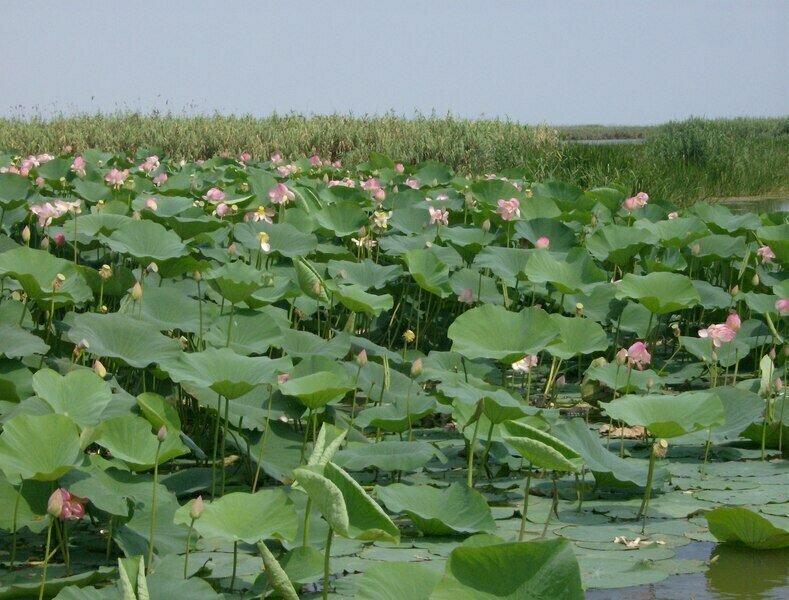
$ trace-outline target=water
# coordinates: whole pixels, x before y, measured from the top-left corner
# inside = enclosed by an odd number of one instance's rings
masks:
[[[672,576],[656,584],[608,590],[589,590],[586,595],[587,600],[734,600],[765,600],[789,598],[789,549],[766,551],[758,551],[729,544],[717,544],[709,542],[693,542],[677,549],[676,558],[689,559],[713,560],[705,573]]]
[[[753,212],[758,214],[765,212],[789,211],[789,197],[784,196],[782,197],[745,197],[723,198],[716,201],[720,203],[736,213]]]

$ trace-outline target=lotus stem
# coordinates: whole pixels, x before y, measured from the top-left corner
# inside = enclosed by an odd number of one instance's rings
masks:
[[[238,541],[234,541],[233,550],[233,562],[231,579],[230,583],[229,590],[232,594],[234,587],[237,571],[238,549]]]
[[[220,413],[222,396],[218,394],[217,401],[216,419],[215,421],[213,445],[212,468],[212,472],[211,495],[212,499],[215,498],[216,482],[216,468],[218,448],[219,438],[219,431],[221,418]]]
[[[255,475],[252,487],[252,493],[255,493],[258,483],[264,451],[266,444],[269,427],[271,412],[273,393],[273,385],[269,385],[269,394],[267,410],[266,421],[262,437],[260,450],[257,458]]]
[[[300,464],[304,462],[307,442],[309,435],[310,426],[312,417],[312,410],[310,407],[308,410],[308,414],[304,428],[305,430],[301,451]]]
[[[20,484],[14,506],[12,525],[13,532],[12,537],[12,544],[9,570],[13,570],[15,566],[16,553],[17,547],[17,532],[18,512],[24,481],[20,476]]]
[[[327,600],[329,588],[330,570],[330,552],[333,535],[333,531],[331,527],[329,527],[324,555],[324,578],[322,594],[323,600]]]
[[[413,429],[410,408],[411,393],[413,384],[413,379],[410,380],[406,401],[406,415],[408,427],[408,441],[411,442],[413,441]]]
[[[553,475],[553,495],[551,507],[549,509],[548,514],[541,537],[541,538],[545,538],[551,519],[551,514],[556,513],[558,505],[558,477],[555,472]]]
[[[183,574],[185,579],[187,579],[188,569],[188,565],[192,533],[195,520],[194,518],[191,518],[188,532],[187,536],[185,554],[184,566],[184,570]]]
[[[477,417],[474,428],[470,444],[468,461],[467,470],[467,484],[470,489],[473,489],[473,467],[474,455],[478,431],[480,419]]]
[[[223,430],[221,452],[221,495],[224,496],[226,479],[226,469],[225,460],[226,454],[227,436],[229,424],[229,399],[225,396],[225,406],[223,424]]]
[[[197,281],[198,303],[199,332],[198,343],[198,350],[203,350],[203,311],[202,304],[203,302],[201,290],[200,281]]]
[[[105,553],[105,565],[109,565],[110,558],[112,545],[113,528],[113,517],[114,516],[110,515],[108,523],[107,537],[107,541]]]
[[[306,547],[309,545],[309,530],[310,514],[312,506],[312,498],[308,497],[306,506],[305,510],[303,538],[303,546]]]
[[[642,533],[644,535],[646,524],[648,508],[653,480],[655,461],[655,445],[654,438],[651,447],[648,471],[646,485],[641,506],[637,515],[637,519],[643,518]]]
[[[480,467],[485,469],[489,473],[488,464],[488,460],[489,454],[492,444],[492,437],[495,424],[491,421],[487,434],[487,440],[486,444],[481,461]]]
[[[702,478],[704,476],[707,462],[708,462],[708,458],[711,446],[712,428],[711,426],[708,431],[708,436],[707,440],[705,444],[705,451],[703,463],[701,471]]]
[[[77,213],[75,209],[74,214],[74,262],[75,268],[77,265],[78,257],[77,238],[78,228]]]
[[[520,528],[518,537],[518,541],[521,542],[524,536],[527,517],[527,513],[529,501],[530,489],[530,485],[532,474],[532,465],[530,461],[529,463],[526,482],[524,486],[524,501]]]
[[[149,544],[147,562],[147,572],[149,575],[152,571],[152,565],[154,545],[155,522],[156,514],[157,487],[158,481],[158,468],[160,451],[162,444],[162,440],[158,440],[157,450],[155,456],[154,472],[151,509],[151,520],[149,536]]]
[[[231,339],[232,326],[233,322],[234,310],[235,305],[232,302],[230,312],[228,324],[228,330],[226,343],[226,347],[229,347]]]
[[[47,537],[45,555],[43,566],[42,581],[40,586],[38,599],[43,600],[47,574],[47,569],[50,556],[51,537],[51,533],[54,523],[52,518],[50,515],[50,521],[47,532]]]

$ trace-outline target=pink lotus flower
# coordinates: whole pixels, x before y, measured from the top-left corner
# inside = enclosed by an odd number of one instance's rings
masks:
[[[534,355],[529,355],[516,362],[512,364],[512,369],[517,372],[529,373],[532,369],[538,365],[538,356]]]
[[[714,347],[720,347],[724,343],[732,341],[736,335],[736,332],[726,324],[712,324],[705,329],[699,330],[698,333],[699,337],[704,338],[711,338],[713,343]]]
[[[157,155],[153,155],[146,158],[144,162],[139,166],[139,170],[149,174],[150,172],[157,169],[160,165],[159,159]]]
[[[544,236],[542,236],[535,242],[535,247],[539,249],[549,249],[550,245],[550,241],[548,237]]]
[[[283,384],[290,380],[290,375],[286,373],[284,374],[280,374],[278,377],[278,384],[282,385]]]
[[[332,162],[332,166],[336,168],[340,168],[342,165],[342,164],[341,160],[337,159]]]
[[[435,209],[433,206],[429,207],[430,219],[430,225],[438,225],[442,223],[446,226],[448,225],[449,211],[445,209]]]
[[[381,188],[379,188],[373,193],[373,197],[375,201],[379,204],[383,203],[383,202],[386,198],[386,192]]]
[[[679,216],[678,212],[672,212],[668,214],[668,219],[671,220],[678,218]]]
[[[114,167],[104,178],[105,182],[112,186],[113,188],[118,189],[123,185],[129,174],[128,169],[120,171]]]
[[[519,209],[520,203],[516,198],[512,198],[508,200],[499,199],[497,203],[498,207],[496,212],[501,216],[502,220],[509,221],[515,218],[520,218],[521,214]]]
[[[84,505],[89,501],[73,495],[64,488],[57,488],[51,495],[48,502],[47,513],[63,522],[68,519],[75,520],[81,519],[85,513],[85,509]]]
[[[20,168],[28,172],[33,169],[41,165],[35,156],[31,155],[21,160],[20,164]]]
[[[245,163],[249,161],[251,161],[252,157],[251,153],[247,152],[242,152],[239,157],[240,162]]]
[[[44,184],[45,182],[45,180],[41,177],[40,176],[35,179],[35,181],[36,185],[40,186]]]
[[[622,205],[625,210],[630,211],[636,210],[644,207],[648,202],[649,196],[644,192],[640,192],[633,197],[628,198],[624,201]]]
[[[397,163],[394,168],[394,169],[396,173],[401,174],[404,172],[404,165],[401,163]]]
[[[319,167],[322,165],[322,161],[318,155],[314,155],[309,158],[310,165],[313,167]]]
[[[270,156],[270,161],[274,163],[278,163],[284,161],[279,153],[275,153]]]
[[[69,212],[76,215],[81,214],[81,200],[70,201],[60,200],[55,200],[55,208],[62,214]]]
[[[466,288],[462,293],[458,295],[458,302],[466,304],[472,304],[474,301],[474,293],[472,288]]]
[[[420,189],[420,185],[418,181],[417,180],[413,178],[409,178],[404,182],[406,186],[416,190]]]
[[[57,247],[60,247],[64,245],[66,241],[65,235],[62,233],[58,233],[53,236],[53,239]]]
[[[642,370],[651,363],[652,358],[645,343],[638,341],[631,345],[627,350],[627,359],[630,366]]]
[[[168,179],[168,175],[165,173],[160,173],[154,177],[152,181],[154,185],[158,187],[165,183]]]
[[[726,318],[725,325],[732,329],[735,333],[739,331],[741,327],[741,319],[737,313],[732,313]]]
[[[347,178],[342,180],[330,180],[328,183],[328,187],[340,186],[345,187],[351,188],[355,188],[355,181]]]
[[[43,227],[47,227],[52,223],[53,219],[59,218],[61,216],[65,213],[67,209],[56,206],[49,202],[47,202],[42,205],[35,205],[30,207],[30,211],[38,217],[39,226]]]
[[[783,298],[785,299],[780,299],[776,301],[775,306],[776,309],[782,317],[789,314],[789,299]]]
[[[226,203],[222,202],[217,205],[217,206],[213,213],[216,216],[222,218],[230,211],[230,207]]]
[[[295,194],[287,188],[287,186],[283,183],[278,183],[275,187],[268,191],[269,198],[273,204],[279,204],[284,205],[295,199]]]
[[[449,196],[446,194],[440,194],[436,196],[436,200],[439,201],[445,201],[449,199]]]
[[[78,156],[74,158],[71,166],[71,170],[78,176],[83,178],[86,174],[86,162],[82,156]]]
[[[209,189],[203,197],[207,201],[213,202],[217,203],[222,201],[226,198],[226,194],[221,190],[215,187]]]
[[[627,360],[628,354],[627,349],[622,348],[615,354],[615,361],[619,366],[624,365]]]
[[[361,188],[365,190],[372,191],[378,190],[381,187],[379,181],[375,178],[371,178],[361,182]]]
[[[761,259],[762,263],[767,263],[772,261],[776,256],[770,247],[765,245],[759,248],[756,253]]]
[[[145,207],[155,212],[158,210],[158,206],[156,201],[152,198],[150,198],[146,200]]]

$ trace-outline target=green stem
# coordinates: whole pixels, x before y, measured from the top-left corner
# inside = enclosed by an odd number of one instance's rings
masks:
[[[329,527],[324,555],[324,578],[322,594],[323,600],[327,600],[329,588],[330,570],[330,552],[333,535],[333,531],[331,527]]]
[[[645,486],[644,497],[641,506],[637,515],[637,519],[643,518],[642,535],[645,530],[649,502],[650,498],[654,472],[655,460],[655,456],[654,439],[652,440],[646,487]]]
[[[226,343],[226,347],[229,347],[231,339],[232,326],[233,324],[234,308],[235,304],[231,303],[230,316],[229,314],[228,330]]]
[[[487,467],[488,459],[490,451],[492,444],[492,437],[495,424],[491,421],[488,431],[487,436],[487,440],[483,455],[481,459],[480,468],[484,468],[487,472]]]
[[[45,553],[45,557],[43,567],[42,580],[39,592],[39,600],[43,600],[44,596],[44,592],[46,583],[47,570],[49,559],[50,550],[51,542],[51,533],[54,522],[50,515],[50,521],[47,534],[46,548]]]
[[[229,423],[229,399],[225,396],[225,406],[223,424],[223,430],[221,452],[221,461],[222,465],[221,476],[221,494],[223,497],[225,492],[226,472],[226,468],[225,461],[226,453],[227,435]]]
[[[273,387],[271,384],[269,387],[270,392],[269,395],[266,420],[262,437],[260,450],[258,454],[256,465],[256,471],[252,487],[252,493],[255,493],[258,484],[264,450],[265,449],[269,427],[271,412],[273,393]]]
[[[524,536],[527,517],[527,513],[529,501],[530,489],[530,485],[532,474],[532,464],[529,462],[527,478],[524,488],[524,503],[523,508],[520,528],[518,537],[518,541],[521,542]]]
[[[549,510],[548,514],[541,537],[541,538],[545,538],[551,519],[551,514],[556,512],[558,504],[558,479],[556,474],[554,472],[553,479],[553,498],[551,507]]]
[[[185,579],[187,579],[188,569],[188,565],[190,549],[191,539],[195,519],[193,517],[190,522],[189,528],[187,536],[184,566],[184,570],[183,574]]]
[[[12,526],[13,531],[12,538],[12,543],[10,563],[10,570],[14,570],[16,556],[17,544],[17,536],[18,510],[23,488],[24,480],[20,477],[20,484],[14,506]]]
[[[309,528],[310,514],[312,506],[312,499],[308,497],[305,512],[303,532],[303,546],[306,547],[309,545]]]
[[[233,547],[233,562],[231,579],[229,589],[231,593],[233,592],[236,576],[237,571],[238,549],[238,543],[239,542],[235,541]]]
[[[475,448],[480,420],[478,416],[476,421],[469,450],[468,464],[467,469],[468,473],[467,476],[467,483],[469,488],[473,488],[473,465]]]
[[[413,430],[410,409],[411,392],[413,384],[413,379],[411,379],[407,395],[406,402],[406,414],[409,434],[408,435],[408,440],[409,442],[413,441]]]
[[[220,413],[222,396],[218,395],[217,399],[216,416],[214,431],[213,447],[212,466],[211,493],[212,499],[215,498],[216,482],[216,468],[218,448],[219,438],[219,431],[221,418]]]
[[[158,473],[159,455],[162,444],[159,440],[155,456],[154,472],[152,498],[150,531],[149,536],[149,544],[147,562],[147,572],[149,575],[152,571],[152,565],[154,545],[154,538],[156,511]]]

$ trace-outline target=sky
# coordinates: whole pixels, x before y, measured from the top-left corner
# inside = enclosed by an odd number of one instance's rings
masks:
[[[0,22],[0,117],[124,111],[269,115],[273,113],[374,115],[391,111],[404,116],[433,112],[470,118],[499,117],[526,123],[575,124],[649,124],[696,116],[789,116],[789,0],[498,0],[286,1],[220,0],[53,1],[26,3],[24,10],[5,11]]]

